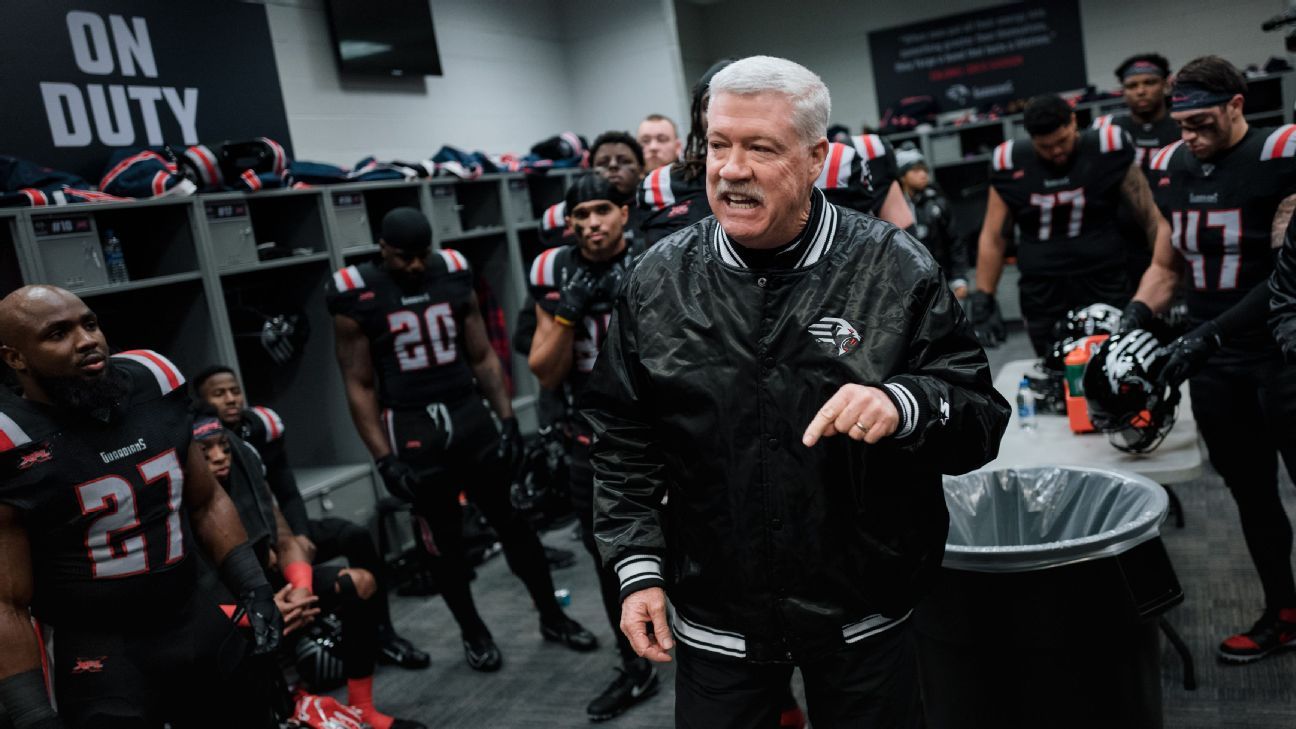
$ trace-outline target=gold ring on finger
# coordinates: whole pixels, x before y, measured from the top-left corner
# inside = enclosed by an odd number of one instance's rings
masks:
[[[853,427],[858,428],[862,434],[867,434],[869,428],[861,423],[860,422],[856,422]]]

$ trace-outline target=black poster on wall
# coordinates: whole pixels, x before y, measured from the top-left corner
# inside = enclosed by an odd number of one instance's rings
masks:
[[[5,120],[0,126],[0,152],[78,174],[96,183],[114,150],[168,144],[178,146],[267,136],[281,143],[291,155],[287,120],[264,6],[224,1],[170,2],[159,0],[44,0],[5,4],[0,25],[0,92]]]
[[[930,94],[944,110],[977,106],[1044,93],[1082,88],[1087,84],[1078,0],[1052,0],[1005,5],[869,33],[869,41],[880,115],[905,97]]]

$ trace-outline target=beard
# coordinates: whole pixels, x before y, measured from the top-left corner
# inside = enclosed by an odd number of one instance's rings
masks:
[[[54,405],[59,408],[84,414],[96,414],[100,411],[105,411],[122,402],[129,390],[129,380],[126,373],[119,368],[110,364],[99,377],[88,379],[76,376],[66,377],[53,377],[33,376]]]

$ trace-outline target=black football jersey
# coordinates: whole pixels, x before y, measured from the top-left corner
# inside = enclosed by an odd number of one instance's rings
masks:
[[[567,379],[574,395],[579,393],[593,368],[602,344],[606,336],[615,298],[632,265],[633,256],[628,249],[611,261],[592,262],[581,256],[576,246],[564,246],[543,251],[532,263],[529,278],[530,295],[541,309],[551,314],[557,311],[563,285],[581,269],[588,269],[597,275],[603,275],[604,285],[597,288],[582,320],[576,323],[573,345],[573,363]],[[611,269],[613,276],[605,275]]]
[[[404,410],[421,408],[430,403],[457,400],[474,391],[475,380],[465,355],[462,324],[472,304],[473,282],[467,259],[455,250],[443,249],[430,253],[423,283],[414,291],[404,291],[376,261],[345,267],[334,273],[328,285],[326,300],[330,313],[355,319],[368,337],[380,404],[385,408]]]
[[[1117,227],[1116,212],[1121,200],[1121,184],[1134,157],[1133,144],[1117,127],[1110,126],[1102,130],[1088,130],[1081,132],[1069,166],[1063,170],[1051,168],[1042,162],[1029,141],[1010,140],[997,146],[992,155],[990,182],[1007,206],[1018,229],[1018,266],[1025,275],[1063,276],[1087,273],[1124,266],[1124,244]]]
[[[1187,262],[1188,314],[1194,321],[1214,318],[1235,304],[1255,286],[1266,283],[1274,267],[1274,250],[1271,231],[1274,216],[1282,199],[1296,192],[1296,124],[1274,128],[1251,128],[1238,144],[1209,160],[1201,161],[1180,141],[1155,154],[1151,163],[1152,187],[1157,205],[1171,225],[1173,245]],[[1264,346],[1272,340],[1261,330],[1237,334],[1241,344]]]
[[[831,142],[822,172],[814,185],[823,190],[828,202],[876,216],[882,207],[892,183],[898,177],[894,149],[888,141],[875,133],[852,136],[850,145]]]
[[[155,616],[189,598],[193,582],[190,526],[182,502],[192,423],[184,377],[168,359],[150,350],[132,350],[112,356],[108,365],[127,375],[129,393],[104,421],[15,397],[0,400],[0,502],[19,510],[30,539],[34,582],[33,615],[53,625],[104,625],[104,621]]]
[[[554,204],[546,209],[541,218],[539,238],[547,249],[564,245],[578,245],[578,240],[574,231],[567,225],[565,201]],[[629,250],[638,252],[642,250],[643,238],[642,226],[647,211],[639,207],[635,200],[628,204],[628,217],[622,231]]]
[[[684,176],[682,164],[673,164],[660,167],[648,173],[642,182],[637,193],[637,205],[640,211],[644,248],[650,247],[663,238],[711,215],[706,192],[704,172],[691,181]]]
[[[1101,130],[1113,126],[1127,134],[1134,145],[1135,163],[1148,175],[1151,160],[1155,152],[1168,145],[1180,140],[1181,134],[1179,127],[1168,114],[1158,121],[1147,123],[1139,122],[1127,115],[1104,115],[1096,118],[1092,125],[1095,130]]]

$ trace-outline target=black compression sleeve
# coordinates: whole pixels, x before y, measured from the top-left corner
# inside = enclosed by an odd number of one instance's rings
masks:
[[[1227,342],[1232,334],[1266,326],[1269,310],[1270,292],[1266,281],[1255,287],[1240,301],[1213,320],[1219,331],[1222,341]]]
[[[262,567],[251,547],[245,542],[233,548],[228,554],[220,566],[220,573],[222,581],[228,589],[236,595],[242,595],[258,587],[265,586],[269,584]]]
[[[52,707],[47,693],[43,675],[39,669],[33,669],[0,680],[0,704],[6,711],[15,729],[54,729],[62,725]]]

